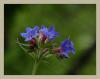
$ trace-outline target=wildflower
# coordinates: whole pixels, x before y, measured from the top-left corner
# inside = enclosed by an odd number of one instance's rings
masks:
[[[52,42],[50,43],[47,41],[51,41],[55,39],[55,38],[59,36],[59,33],[55,31],[55,30],[54,26],[52,26],[48,29],[47,27],[43,26],[40,28],[37,26],[36,26],[33,28],[28,27],[27,26],[26,31],[27,32],[19,34],[24,38],[25,38],[25,41],[28,41],[29,44],[26,44],[20,43],[18,39],[17,40],[16,44],[17,42],[21,48],[29,55],[34,59],[34,65],[32,70],[32,74],[36,74],[36,71],[40,62],[40,61],[44,61],[49,62],[45,59],[53,55],[51,52],[52,51],[54,51],[58,58],[59,57],[63,58],[63,57],[67,58],[69,57],[68,55],[71,51],[74,55],[75,54],[75,50],[74,46],[72,42],[69,38],[63,41],[59,47],[58,48],[54,48],[56,47],[56,45],[54,42],[52,45]],[[46,43],[47,42],[49,43]],[[26,46],[28,47],[25,47]]]
[[[55,39],[55,37],[59,36],[59,33],[55,31],[54,25],[53,27],[52,25],[49,29],[44,26],[42,26],[39,32],[40,35],[39,36],[42,42],[49,41],[51,41]]]
[[[26,28],[26,33],[21,33],[21,36],[25,38],[25,41],[30,41],[34,38],[38,36],[38,32],[39,28],[38,26],[35,26],[33,29],[29,27]]]
[[[69,38],[67,39],[61,43],[60,47],[58,48],[54,48],[53,50],[55,53],[56,51],[58,55],[68,58],[69,56],[68,55],[71,51],[74,55],[75,53],[75,49],[73,44],[72,41],[71,42]]]

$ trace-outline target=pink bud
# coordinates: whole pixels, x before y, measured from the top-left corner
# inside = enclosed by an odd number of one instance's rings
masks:
[[[42,33],[44,32],[40,32],[39,34],[39,38],[43,44],[44,43],[47,41],[47,36]]]

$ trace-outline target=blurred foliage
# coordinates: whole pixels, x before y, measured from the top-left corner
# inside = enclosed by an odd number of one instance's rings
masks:
[[[20,39],[20,33],[25,31],[26,26],[33,27],[36,25],[40,25],[38,26],[45,25],[48,27],[51,25],[54,25],[57,31],[61,34],[60,38],[57,38],[55,41],[59,44],[67,37],[70,35],[71,39],[75,45],[76,53],[75,55],[70,55],[72,56],[68,59],[64,60],[59,60],[54,56],[50,58],[48,58],[49,64],[42,62],[39,66],[38,71],[37,69],[37,74],[52,75],[61,75],[66,74],[76,65],[75,62],[77,62],[79,57],[80,57],[85,53],[84,51],[90,48],[96,40],[96,5],[94,4],[62,4],[64,5],[58,4],[33,4],[35,5],[29,4],[5,4],[4,7],[4,24],[5,28],[4,35],[5,40],[4,53],[4,74],[11,75],[15,74],[16,75],[27,74],[25,75],[31,74],[33,63],[32,58],[30,57],[26,54],[24,52],[16,43],[16,38],[19,37]],[[85,64],[83,62],[82,67],[79,67],[78,71],[74,71],[76,74],[81,75],[95,75],[96,73],[96,46],[94,50],[89,54],[92,54],[91,57],[87,60]],[[87,58],[88,57],[84,58],[86,60]]]

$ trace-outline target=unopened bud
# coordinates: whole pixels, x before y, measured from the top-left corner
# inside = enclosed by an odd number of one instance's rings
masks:
[[[60,47],[58,48],[53,48],[52,50],[57,53],[60,53],[61,48]]]
[[[42,43],[46,43],[48,40],[46,35],[44,35],[41,31],[39,34],[39,39]]]
[[[34,47],[36,44],[36,40],[34,39],[33,38],[30,42],[30,47]]]

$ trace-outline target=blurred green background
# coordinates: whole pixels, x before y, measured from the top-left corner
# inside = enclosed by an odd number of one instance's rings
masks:
[[[71,39],[73,42],[76,50],[76,54],[75,55],[71,55],[70,59],[58,61],[56,57],[47,58],[50,63],[50,64],[41,63],[38,68],[37,73],[37,74],[42,75],[42,74],[45,75],[95,75],[96,73],[96,5],[94,4],[62,4],[64,5],[58,4],[14,4],[5,4],[4,7],[4,42],[4,74],[7,75],[30,75],[32,70],[33,64],[32,58],[26,54],[24,52],[16,43],[16,38],[19,37],[20,39],[20,33],[25,31],[25,30],[27,26],[33,27],[36,25],[40,25],[38,26],[45,25],[48,27],[53,24],[58,32],[61,34],[61,37],[57,38],[56,40],[58,44],[66,38],[66,36],[69,36],[70,34]]]

